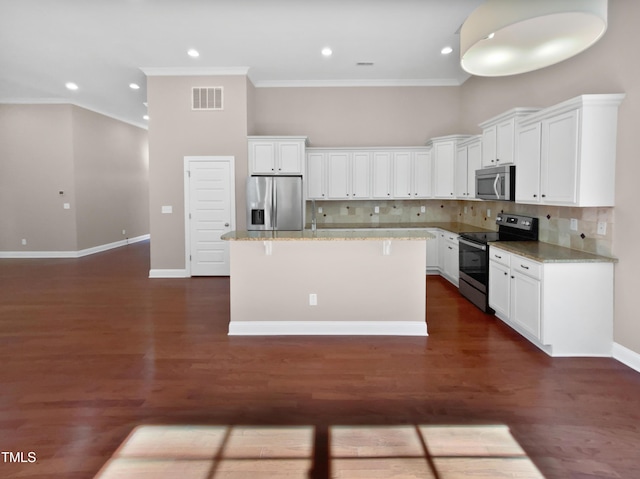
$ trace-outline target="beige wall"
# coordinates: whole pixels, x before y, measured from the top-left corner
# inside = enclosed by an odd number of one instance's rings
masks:
[[[150,122],[149,127],[150,189],[151,270],[178,270],[185,269],[184,167],[184,156],[234,156],[236,172],[236,208],[237,228],[242,229],[246,228],[245,209],[245,180],[247,173],[247,78],[243,76],[188,77],[150,76],[147,85]],[[191,88],[205,86],[222,86],[224,90],[224,111],[191,111]],[[173,214],[161,214],[162,206],[172,206]]]
[[[297,88],[257,88],[255,94],[255,135],[307,135],[311,146],[405,146],[424,145],[430,137],[447,135],[459,130],[460,87],[455,87],[301,87]]]
[[[640,17],[640,3],[632,0],[611,0],[609,4],[609,27],[604,37],[590,49],[576,57],[560,64],[532,73],[512,77],[498,78],[470,78],[462,87],[462,128],[475,133],[479,131],[477,123],[507,109],[517,106],[529,106],[544,107],[584,93],[627,93],[619,111],[616,177],[616,206],[613,213],[615,226],[612,251],[620,260],[615,269],[615,312],[614,341],[640,354],[640,323],[638,319],[636,298],[638,281],[635,270],[640,263],[640,251],[637,246],[637,239],[640,235],[640,224],[637,220],[637,194],[640,175],[640,163],[637,158],[637,120],[640,116],[640,64],[630,53],[630,46],[640,42],[640,34],[637,28],[637,21]]]
[[[147,136],[144,130],[71,105],[0,105],[0,251],[17,252],[73,252],[114,242],[148,233],[148,199],[146,165],[147,160],[146,149]],[[70,209],[63,209],[63,203],[69,203]],[[22,239],[27,239],[27,245],[20,244]],[[127,229],[127,235],[122,235],[122,229]]]
[[[73,107],[73,145],[75,165],[77,234],[79,250],[149,234],[148,152],[146,131],[142,129],[78,107]]]

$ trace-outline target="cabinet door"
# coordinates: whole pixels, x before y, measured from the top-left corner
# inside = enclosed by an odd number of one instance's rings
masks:
[[[459,281],[459,246],[455,243],[447,240],[445,241],[446,245],[444,250],[445,254],[444,261],[444,274],[453,282],[457,285]]]
[[[375,198],[381,198],[390,199],[391,195],[391,152],[374,152],[372,160],[373,178],[372,188],[373,186],[372,196]]]
[[[435,270],[439,268],[440,261],[439,260],[439,247],[438,249],[440,233],[439,230],[430,230],[429,228],[428,232],[434,235],[434,238],[430,239],[426,241],[426,264],[427,270]]]
[[[476,193],[475,188],[475,172],[482,168],[482,144],[479,140],[478,142],[468,145],[467,150],[467,198],[475,198]]]
[[[251,141],[249,144],[249,149],[250,171],[251,174],[275,174],[276,170],[276,146],[275,142],[269,141]]]
[[[574,110],[568,113],[542,121],[541,190],[542,201],[557,204],[576,204],[576,192],[578,152],[578,111]]]
[[[496,135],[497,125],[483,129],[482,140],[482,168],[496,166],[495,162],[497,151],[497,139]]]
[[[432,170],[431,151],[419,151],[414,153],[414,166],[413,171],[414,175],[413,180],[415,198],[430,198],[432,195]]]
[[[323,153],[309,153],[307,156],[306,178],[307,190],[307,198],[312,199],[325,199],[326,190],[325,189],[326,182],[325,173],[326,169],[325,156]]]
[[[411,198],[412,184],[412,158],[410,152],[393,152],[393,194],[394,198]]]
[[[352,163],[351,168],[352,178],[351,182],[352,188],[352,197],[356,199],[367,199],[371,197],[371,156],[369,152],[354,152],[352,155]]]
[[[434,196],[437,198],[445,198],[454,199],[454,171],[455,147],[454,142],[443,142],[441,143],[434,143],[433,149],[434,155]]]
[[[457,153],[455,163],[455,187],[454,192],[456,197],[462,199],[466,199],[468,195],[467,181],[468,175],[467,177],[468,150],[466,146],[457,149]]]
[[[517,134],[516,143],[518,162],[516,173],[516,202],[523,203],[539,203],[541,199],[540,194],[541,130],[541,123],[535,123],[521,128],[520,128]]]
[[[489,263],[489,306],[494,309],[499,316],[503,319],[508,320],[510,313],[510,288],[511,282],[510,275],[510,271],[508,267],[491,260]]]
[[[329,199],[346,199],[350,198],[351,190],[350,186],[349,157],[349,153],[345,152],[330,152],[327,156],[327,164],[328,178],[327,191]]]
[[[515,128],[515,118],[510,119],[500,123],[496,127],[496,162],[498,165],[514,163],[514,150]]]
[[[277,163],[278,173],[287,174],[302,174],[303,145],[299,142],[294,142],[282,141],[278,143],[278,159]]]
[[[541,307],[540,302],[541,298],[540,293],[540,281],[529,277],[516,271],[512,271],[511,300],[511,321],[517,324],[536,338],[540,340],[540,315]]]

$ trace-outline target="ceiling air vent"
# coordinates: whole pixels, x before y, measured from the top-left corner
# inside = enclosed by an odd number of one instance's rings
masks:
[[[192,110],[223,110],[223,87],[192,87]]]

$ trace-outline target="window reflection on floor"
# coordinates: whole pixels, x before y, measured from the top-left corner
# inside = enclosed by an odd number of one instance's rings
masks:
[[[472,477],[502,478],[512,477],[538,479],[543,477],[504,425],[472,426],[442,426],[420,425],[385,426],[330,426],[319,436],[315,426],[283,427],[218,426],[172,426],[146,425],[137,427],[117,450],[95,479],[203,479],[286,478],[306,479],[343,478],[419,478],[452,479]]]

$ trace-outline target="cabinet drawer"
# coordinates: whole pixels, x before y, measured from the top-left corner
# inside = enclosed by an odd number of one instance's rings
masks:
[[[532,261],[517,255],[513,255],[511,261],[511,266],[512,270],[518,271],[526,275],[536,279],[541,279],[542,273],[542,264]]]
[[[501,250],[491,247],[490,248],[490,252],[489,259],[505,266],[509,267],[510,265],[511,254]]]

